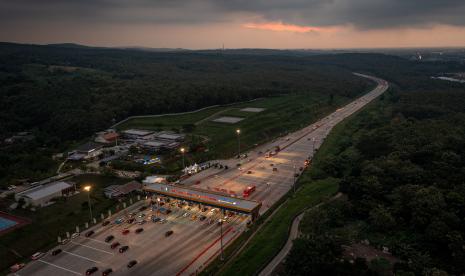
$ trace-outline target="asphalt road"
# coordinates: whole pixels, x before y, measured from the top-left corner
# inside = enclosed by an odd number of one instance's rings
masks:
[[[115,275],[190,275],[200,270],[214,257],[220,252],[220,239],[221,228],[216,223],[208,224],[209,219],[216,220],[223,216],[218,213],[201,213],[209,217],[205,221],[193,220],[183,216],[186,212],[201,214],[199,209],[187,211],[173,206],[170,216],[155,214],[167,220],[164,224],[148,222],[141,226],[124,224],[96,228],[96,233],[89,238],[81,236],[64,245],[58,247],[64,251],[55,257],[48,253],[41,259],[31,262],[16,275],[52,275],[56,276],[67,275],[83,275],[88,268],[94,266],[99,267],[98,276],[105,268],[112,268]],[[183,182],[184,185],[192,185],[206,189],[231,193],[241,196],[244,189],[255,184],[256,190],[249,198],[263,203],[260,213],[262,214],[275,202],[291,189],[295,180],[294,173],[300,173],[300,168],[304,166],[305,159],[311,159],[315,150],[319,148],[328,134],[335,125],[361,108],[387,90],[388,85],[385,81],[364,75],[378,83],[377,87],[367,94],[317,122],[298,131],[261,146],[247,153],[248,157],[240,160],[236,159],[225,160],[221,163],[229,165],[230,169],[222,170],[211,168],[191,177]],[[223,242],[226,246],[246,229],[247,218],[243,216],[235,216],[223,225]],[[126,253],[120,253],[103,240],[109,235],[113,235],[117,241],[130,247]],[[273,151],[277,145],[281,148],[278,154],[269,158],[264,157],[267,151]],[[137,260],[139,264],[129,269],[125,266],[132,260]],[[144,228],[143,233],[137,234],[133,231],[140,227]],[[175,231],[172,236],[164,237],[167,230]],[[126,228],[131,231],[127,236],[120,233]],[[147,217],[153,211],[144,211]],[[241,170],[236,167],[237,163],[241,163]]]

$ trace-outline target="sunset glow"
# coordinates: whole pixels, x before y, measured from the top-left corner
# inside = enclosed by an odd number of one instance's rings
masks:
[[[290,24],[286,24],[282,22],[267,22],[265,23],[248,23],[243,25],[243,27],[251,29],[257,29],[273,31],[284,32],[306,33],[313,32],[333,32],[337,30],[337,27],[320,27],[306,26],[302,26]]]

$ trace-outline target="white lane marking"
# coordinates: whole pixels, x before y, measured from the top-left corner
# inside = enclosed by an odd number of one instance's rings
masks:
[[[108,244],[102,241],[91,238],[87,238],[89,237],[85,238],[88,239],[92,241],[104,244]]]
[[[38,261],[49,265],[55,267],[69,272],[77,275],[82,275],[82,274],[66,268],[50,263],[42,260],[38,260]]]
[[[74,242],[75,241],[71,241],[71,243],[85,247],[90,248],[94,250],[98,251],[112,255],[114,255],[114,253],[107,251],[96,248],[83,244]]]
[[[79,258],[80,258],[96,263],[100,263],[102,262],[98,261],[82,256],[71,252],[65,251],[62,252],[78,257]]]

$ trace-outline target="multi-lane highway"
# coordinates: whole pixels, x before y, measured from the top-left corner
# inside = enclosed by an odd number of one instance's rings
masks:
[[[246,158],[225,160],[219,161],[233,169],[223,170],[212,168],[204,171],[184,181],[185,184],[215,191],[221,191],[241,196],[244,188],[255,185],[256,189],[249,198],[263,203],[260,213],[264,213],[269,207],[293,187],[296,174],[300,174],[306,159],[311,159],[314,153],[321,145],[326,137],[335,125],[354,113],[387,90],[389,84],[383,80],[369,76],[357,74],[359,76],[371,79],[377,83],[377,87],[368,93],[315,123],[298,131],[256,148],[248,153]],[[279,146],[280,150],[275,156],[267,157],[267,152],[273,152]],[[241,163],[240,167],[236,166]]]
[[[240,215],[233,216],[221,227],[215,222],[222,216],[220,212],[207,211],[203,212],[195,206],[179,208],[173,205],[171,214],[164,215],[148,210],[142,211],[147,219],[151,214],[167,220],[163,223],[149,221],[142,225],[122,223],[96,227],[95,234],[89,237],[82,235],[59,247],[64,251],[54,257],[49,252],[45,256],[27,265],[18,275],[85,275],[87,269],[94,266],[100,269],[94,274],[99,275],[107,268],[112,268],[114,275],[190,275],[200,270],[214,257],[220,253],[220,233],[223,233],[223,242],[226,246],[246,228],[247,217]],[[260,213],[264,212],[293,187],[296,174],[300,174],[306,159],[310,159],[334,126],[386,91],[389,85],[386,81],[369,76],[357,75],[373,80],[378,84],[375,89],[317,122],[298,131],[258,147],[247,153],[247,157],[240,159],[221,160],[221,163],[229,165],[229,170],[212,168],[208,169],[183,181],[182,185],[191,185],[208,190],[225,192],[241,196],[244,189],[249,186],[256,186],[256,191],[252,192],[249,198],[263,203]],[[122,245],[128,245],[129,249],[123,253],[118,253],[118,248],[111,249],[110,244],[117,241]],[[127,265],[132,260],[139,262],[133,267],[128,269]],[[113,234],[114,240],[109,243],[105,242],[105,238]],[[274,152],[278,145],[280,149],[274,156],[267,156],[270,152]],[[171,229],[174,233],[166,238],[165,233]],[[145,229],[139,234],[134,233],[137,228]],[[129,233],[125,235],[121,232],[125,229],[129,229]],[[205,220],[198,219],[203,215],[207,216]]]

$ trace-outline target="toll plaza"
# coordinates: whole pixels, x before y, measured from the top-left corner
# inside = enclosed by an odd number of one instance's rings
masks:
[[[217,207],[223,210],[227,210],[250,215],[253,221],[259,216],[259,210],[261,206],[261,202],[234,197],[229,196],[224,194],[191,187],[183,187],[159,183],[144,185],[143,190],[151,194],[155,194],[196,203],[210,206]]]

